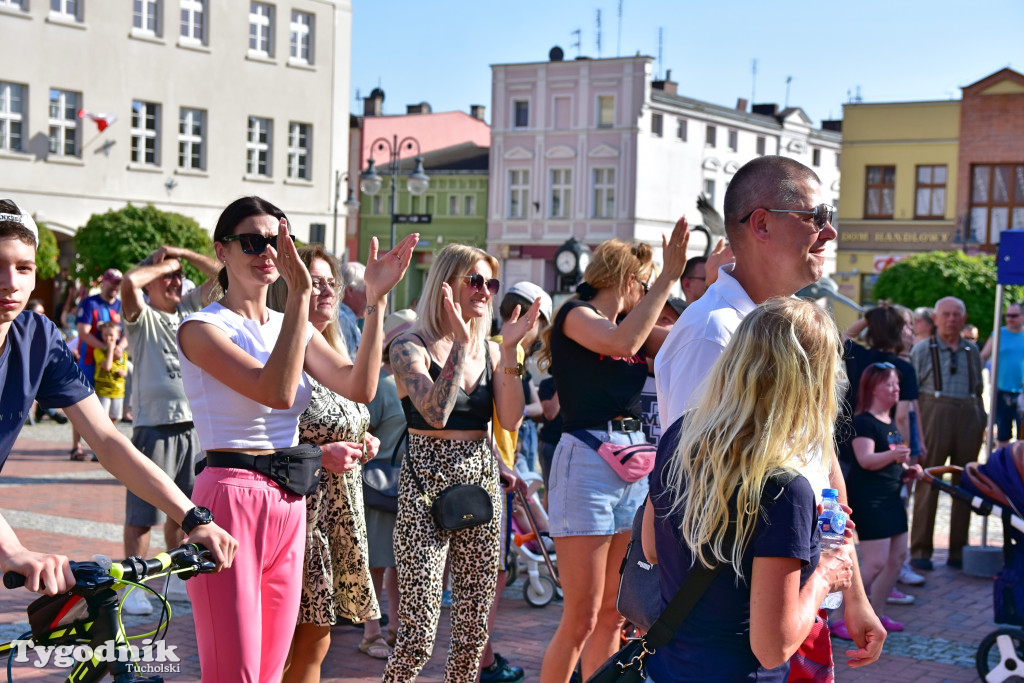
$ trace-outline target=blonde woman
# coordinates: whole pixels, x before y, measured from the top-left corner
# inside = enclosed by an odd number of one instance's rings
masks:
[[[477,248],[452,243],[437,253],[428,273],[413,329],[393,341],[389,354],[408,425],[408,451],[402,462],[394,546],[398,572],[400,624],[394,650],[384,673],[383,681],[409,681],[415,679],[432,652],[442,598],[442,580],[446,557],[450,562],[452,581],[452,640],[444,680],[475,681],[488,635],[487,618],[495,592],[499,566],[500,502],[497,471],[514,484],[515,478],[492,453],[487,437],[494,408],[502,425],[515,431],[522,420],[525,403],[516,346],[538,320],[540,298],[525,312],[518,311],[504,324],[502,345],[484,340],[490,327],[493,296],[500,290],[497,259]],[[437,527],[424,500],[434,500],[443,489],[458,484],[480,484],[489,493],[495,514],[489,523],[453,531]]]
[[[615,609],[619,567],[627,545],[633,516],[647,493],[647,477],[627,482],[598,454],[597,447],[606,443],[618,446],[643,443],[640,396],[648,375],[647,358],[654,358],[668,331],[654,326],[684,267],[689,234],[685,219],[680,219],[669,239],[663,241],[664,271],[656,277],[652,248],[648,244],[611,239],[596,247],[574,299],[563,304],[546,333],[540,362],[554,377],[563,419],[562,433],[553,457],[548,498],[551,536],[561,560],[559,567],[564,593],[564,608],[561,620],[543,659],[541,683],[566,683],[580,658],[584,680],[618,648],[623,619]]]
[[[810,632],[825,594],[849,587],[853,571],[848,546],[819,558],[815,495],[806,475],[823,466],[810,455],[832,438],[839,393],[836,380],[843,368],[839,335],[829,316],[814,304],[790,298],[769,300],[747,316],[712,370],[696,408],[672,425],[661,440],[644,521],[643,547],[649,561],[658,562],[663,607],[672,599],[695,565],[725,565],[670,642],[649,658],[649,672],[654,681],[787,680],[789,659]],[[793,470],[788,484],[769,477],[786,470]],[[735,541],[724,545],[727,527],[735,522]]]

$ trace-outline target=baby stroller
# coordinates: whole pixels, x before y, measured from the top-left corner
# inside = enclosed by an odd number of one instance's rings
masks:
[[[524,598],[529,605],[540,608],[550,603],[556,596],[561,597],[561,587],[555,566],[555,560],[550,538],[547,533],[540,530],[536,518],[527,498],[528,495],[538,503],[537,509],[542,511],[535,493],[529,494],[518,488],[515,493],[515,499],[521,509],[525,511],[526,529],[516,521],[515,515],[509,515],[515,552],[511,559],[509,573],[509,583],[513,582],[521,569],[526,571],[526,580],[523,591]],[[531,477],[539,479],[538,475],[532,473],[523,477],[525,482],[529,485]],[[548,574],[542,574],[540,568],[544,564]]]
[[[981,680],[991,683],[1007,681],[1024,681],[1024,630],[1012,627],[1024,626],[1024,514],[1024,440],[993,451],[986,464],[971,463],[965,468],[945,466],[928,468],[922,478],[933,486],[970,505],[976,515],[993,515],[1003,520],[1004,568],[994,579],[994,621],[1012,626],[998,629],[984,637],[976,652],[976,667]],[[962,473],[959,486],[953,486],[940,479],[945,473]]]

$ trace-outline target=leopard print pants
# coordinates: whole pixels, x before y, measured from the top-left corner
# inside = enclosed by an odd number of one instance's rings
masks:
[[[399,506],[394,538],[400,594],[399,608],[400,626],[394,651],[383,674],[383,681],[413,681],[432,654],[441,605],[443,572],[448,557],[452,578],[451,641],[445,668],[445,683],[475,683],[481,657],[488,638],[487,617],[495,596],[500,550],[499,541],[501,504],[496,463],[486,441],[455,441],[410,434],[408,456],[403,460],[399,486]],[[462,483],[481,483],[490,494],[496,515],[487,524],[456,531],[441,530],[436,525],[409,470],[412,466],[431,500],[445,487]]]

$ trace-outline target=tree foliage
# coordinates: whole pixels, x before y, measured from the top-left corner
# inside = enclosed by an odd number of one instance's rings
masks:
[[[60,272],[59,257],[59,248],[56,238],[50,229],[42,224],[37,224],[39,242],[36,252],[36,277],[41,280],[55,277]]]
[[[997,273],[994,257],[990,255],[968,256],[961,252],[934,251],[913,256],[886,268],[879,276],[872,293],[876,300],[887,299],[911,308],[922,306],[932,307],[939,298],[953,295],[965,302],[969,321],[978,327],[982,343],[993,331]],[[1024,299],[1024,286],[1006,286],[1003,305]]]
[[[75,235],[76,258],[74,275],[81,280],[95,280],[109,268],[116,268],[124,272],[131,269],[160,246],[167,245],[187,248],[199,253],[212,254],[212,246],[209,234],[193,219],[180,214],[161,211],[150,205],[140,208],[130,204],[122,209],[92,215],[84,227]],[[184,275],[197,283],[204,282],[207,277],[189,263],[183,262]]]

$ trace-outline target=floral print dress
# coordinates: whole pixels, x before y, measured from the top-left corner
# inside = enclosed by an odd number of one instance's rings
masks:
[[[344,475],[324,469],[318,490],[307,498],[307,534],[302,597],[298,622],[330,627],[345,618],[357,623],[378,618],[380,613],[369,570],[366,527],[363,506],[361,464]],[[361,442],[369,423],[369,414],[366,406],[348,400],[309,378],[312,388],[312,400],[299,419],[299,442],[320,445],[336,442]]]

